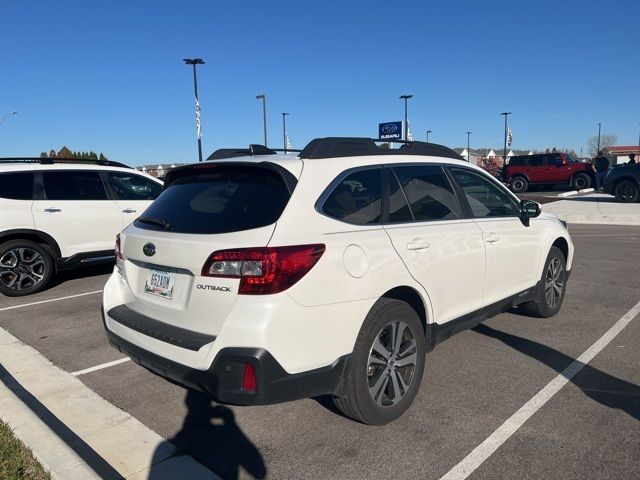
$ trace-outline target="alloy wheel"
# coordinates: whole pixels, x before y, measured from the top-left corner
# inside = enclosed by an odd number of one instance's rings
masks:
[[[559,304],[564,288],[564,281],[562,276],[563,268],[562,263],[559,258],[553,258],[549,264],[545,276],[545,299],[548,307],[553,309]]]
[[[399,321],[393,321],[384,326],[376,336],[369,353],[367,371],[369,392],[374,402],[380,406],[389,406],[396,405],[406,394],[413,379],[417,361],[417,347],[415,335],[411,329],[406,323]]]
[[[19,247],[9,250],[0,257],[0,282],[8,288],[19,291],[32,288],[39,284],[45,276],[46,270],[45,260],[42,255],[34,249],[26,247]]]

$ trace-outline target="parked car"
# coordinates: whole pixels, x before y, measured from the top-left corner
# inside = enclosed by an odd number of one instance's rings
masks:
[[[31,294],[43,289],[57,271],[114,260],[113,238],[124,228],[158,196],[162,189],[162,183],[156,179],[117,162],[38,158],[0,159],[0,293],[9,296],[19,296]]]
[[[628,165],[619,165],[609,171],[604,183],[604,192],[615,196],[619,202],[628,203],[636,202],[640,200],[640,164],[630,164]]]
[[[116,266],[104,289],[102,313],[107,337],[113,346],[151,371],[187,387],[207,392],[218,402],[242,405],[267,404],[329,394],[343,414],[363,423],[381,425],[396,419],[410,406],[421,384],[427,351],[454,334],[514,306],[533,316],[551,317],[560,310],[575,251],[565,224],[552,215],[541,213],[537,202],[521,201],[492,176],[462,160],[453,150],[437,145],[413,141],[396,150],[380,149],[371,138],[323,138],[313,140],[298,154],[281,155],[262,147],[253,147],[241,156],[179,167],[167,173],[163,193],[116,241]]]
[[[549,153],[518,156],[513,156],[503,170],[503,179],[515,193],[525,192],[531,185],[544,185],[548,186],[565,185],[578,189],[588,188],[595,183],[594,173],[590,164],[575,161],[568,153]]]

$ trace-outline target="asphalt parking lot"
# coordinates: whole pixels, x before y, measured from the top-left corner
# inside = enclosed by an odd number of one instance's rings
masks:
[[[571,225],[570,229],[576,248],[575,263],[562,310],[554,319],[531,319],[513,311],[498,316],[439,345],[427,358],[427,368],[419,396],[403,418],[385,427],[369,427],[352,422],[334,412],[327,398],[312,399],[265,407],[222,407],[157,377],[130,361],[78,375],[87,386],[177,445],[223,478],[311,478],[316,479],[439,478],[445,475],[605,333],[640,300],[640,227]],[[561,390],[547,402],[471,474],[469,478],[637,478],[640,465],[640,318],[635,319]],[[124,358],[106,341],[99,312],[102,288],[112,268],[106,267],[75,273],[60,279],[57,285],[37,295],[20,299],[0,297],[0,326],[70,373]]]

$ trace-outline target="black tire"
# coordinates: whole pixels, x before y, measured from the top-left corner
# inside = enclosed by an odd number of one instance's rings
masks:
[[[336,407],[346,416],[362,423],[372,425],[384,425],[400,417],[411,405],[420,387],[426,359],[426,342],[422,323],[417,313],[404,301],[383,298],[378,301],[367,315],[356,341],[351,361],[343,377],[342,395],[333,399]],[[394,355],[394,342],[386,343],[394,332],[398,332],[401,325],[405,326]],[[416,360],[414,364],[399,366],[393,362],[406,362],[410,359]],[[376,352],[383,348],[390,358],[386,360]],[[412,339],[415,343],[415,348],[410,350]],[[380,391],[376,398],[371,391]],[[393,324],[397,326],[394,331]]]
[[[552,317],[558,313],[562,305],[566,289],[566,282],[567,278],[566,267],[566,260],[562,252],[559,248],[552,246],[546,260],[541,279],[541,288],[537,289],[535,299],[518,307],[525,313],[531,316],[546,318]],[[556,275],[555,265],[560,269]],[[551,298],[549,294],[553,295]]]
[[[526,192],[529,186],[529,183],[525,177],[521,176],[516,176],[511,179],[510,183],[510,187],[513,192],[517,193],[521,193]]]
[[[32,294],[44,289],[54,273],[54,262],[48,251],[41,245],[29,240],[12,240],[0,245],[0,293],[12,297],[18,297]]]
[[[584,173],[577,173],[572,180],[572,187],[578,190],[589,188],[591,185],[591,178],[588,174]]]
[[[639,200],[639,193],[638,186],[631,180],[625,179],[617,183],[614,189],[614,195],[617,201],[624,203],[633,203]]]

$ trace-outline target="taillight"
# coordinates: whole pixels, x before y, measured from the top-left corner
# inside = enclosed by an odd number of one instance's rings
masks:
[[[122,260],[123,260],[123,257],[121,249],[121,241],[120,234],[116,234],[115,245],[115,255],[117,259]]]
[[[242,390],[250,392],[255,392],[257,387],[257,381],[254,366],[246,362],[244,365],[243,371]]]
[[[240,278],[239,294],[250,294],[257,295],[278,293],[287,289],[297,282],[310,271],[324,253],[325,249],[325,244],[313,244],[309,245],[222,250],[212,253],[205,263],[202,270],[202,276],[230,278]]]

